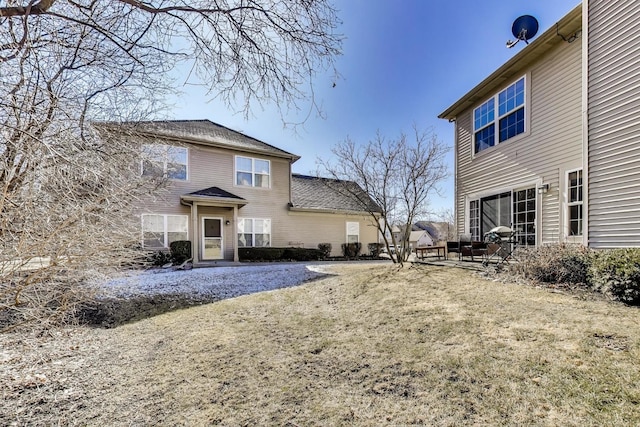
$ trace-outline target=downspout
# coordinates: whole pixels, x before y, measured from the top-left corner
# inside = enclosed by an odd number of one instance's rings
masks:
[[[583,181],[583,246],[589,246],[589,119],[588,115],[589,101],[589,4],[589,0],[583,0],[582,5],[582,147],[583,167],[582,171]]]
[[[200,262],[199,254],[200,244],[200,239],[198,227],[198,205],[195,201],[191,203],[192,234],[192,256],[194,265]]]
[[[234,204],[233,211],[233,217],[232,230],[231,235],[232,233],[233,249],[233,262],[239,262],[238,245],[237,231],[238,227],[238,206]]]
[[[289,161],[289,172],[288,176],[289,182],[289,202],[288,206],[292,206],[292,164],[293,160],[291,158]]]
[[[458,205],[459,207],[458,198],[458,126],[456,118],[449,120],[454,122],[454,189],[454,204],[453,208],[454,216],[454,230],[456,230],[457,237],[460,233],[460,230],[458,226],[459,220]]]

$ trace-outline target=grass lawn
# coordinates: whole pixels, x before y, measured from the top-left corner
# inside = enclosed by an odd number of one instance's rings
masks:
[[[247,296],[170,313],[109,330],[84,328],[67,329],[35,346],[12,333],[0,338],[5,363],[0,380],[0,424],[159,425],[440,425],[561,425],[565,426],[640,425],[640,310],[615,303],[526,286],[487,281],[465,270],[424,266],[398,267],[346,264],[335,267],[335,276],[298,287]]]

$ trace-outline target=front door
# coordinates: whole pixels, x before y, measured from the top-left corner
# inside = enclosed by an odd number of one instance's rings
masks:
[[[212,260],[223,259],[223,241],[222,230],[223,218],[202,217],[202,245],[201,252],[203,260]]]

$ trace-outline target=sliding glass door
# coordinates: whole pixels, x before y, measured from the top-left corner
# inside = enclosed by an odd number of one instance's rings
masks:
[[[495,227],[502,226],[511,227],[511,192],[506,192],[498,195],[488,197],[481,199],[481,232],[482,236]]]

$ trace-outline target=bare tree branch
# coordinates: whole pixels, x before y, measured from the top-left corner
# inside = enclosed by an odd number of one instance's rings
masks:
[[[181,84],[200,83],[212,98],[221,98],[229,107],[247,114],[256,104],[273,103],[285,114],[290,109],[301,109],[303,103],[315,108],[313,79],[319,71],[332,70],[336,56],[340,54],[341,36],[335,33],[338,14],[328,0],[199,0],[187,2],[113,0],[6,0],[0,4],[0,196],[0,323],[5,312],[18,313],[21,319],[39,318],[20,304],[39,301],[34,292],[60,299],[71,289],[75,294],[92,274],[129,262],[139,256],[140,218],[135,215],[139,200],[162,190],[162,181],[140,176],[142,137],[132,133],[97,132],[92,123],[129,122],[161,117],[166,108],[166,95],[175,93]],[[179,66],[193,71],[177,83],[168,77]],[[46,259],[48,264],[31,270],[35,261]],[[48,300],[45,304],[54,308],[57,303]]]
[[[349,138],[332,149],[336,161],[319,159],[320,174],[328,175],[337,180],[336,190],[361,203],[362,208],[375,218],[381,217],[376,223],[389,253],[392,254],[391,245],[396,249],[397,256],[391,258],[395,261],[402,263],[409,257],[409,238],[412,223],[419,217],[428,214],[429,197],[438,190],[438,185],[449,175],[443,158],[449,149],[430,131],[421,131],[414,126],[413,139],[409,140],[405,134],[390,140],[377,133],[375,139],[359,146]],[[356,182],[381,209],[381,214],[367,208],[367,203],[350,188],[349,182]],[[402,232],[401,241],[396,241],[395,235],[392,231],[394,226],[398,226]]]

